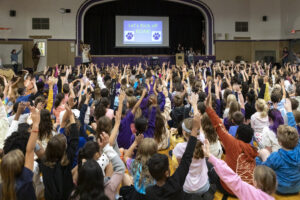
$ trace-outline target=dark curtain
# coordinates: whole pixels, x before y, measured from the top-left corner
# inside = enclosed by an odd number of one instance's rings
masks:
[[[176,48],[179,43],[183,45],[187,49],[191,47],[195,50],[201,49],[202,45],[202,32],[204,29],[202,21],[204,20],[202,13],[196,8],[182,4],[160,0],[120,0],[96,5],[90,8],[86,13],[84,20],[84,42],[90,44],[91,44],[91,54],[96,55],[109,55],[140,54],[144,55],[151,54],[168,54],[175,53]],[[115,15],[144,16],[169,16],[169,40],[170,48],[159,48],[155,47],[147,48],[115,48]]]

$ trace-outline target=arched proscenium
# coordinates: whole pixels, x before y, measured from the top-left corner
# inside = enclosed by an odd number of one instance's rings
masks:
[[[167,0],[165,1],[170,1],[175,3],[179,3],[194,7],[198,9],[202,12],[204,17],[206,21],[206,54],[209,55],[214,55],[214,44],[213,40],[214,28],[214,18],[212,12],[208,6],[204,3],[202,1],[196,0]],[[77,55],[78,57],[79,48],[79,44],[80,40],[83,40],[84,36],[83,37],[84,29],[84,16],[88,9],[95,5],[109,2],[113,1],[117,1],[115,0],[86,0],[79,8],[76,17],[76,37],[77,51]],[[200,24],[203,21],[199,21]],[[200,34],[199,37],[203,37]]]

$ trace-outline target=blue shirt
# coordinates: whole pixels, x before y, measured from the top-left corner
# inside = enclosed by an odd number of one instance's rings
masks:
[[[13,54],[11,54],[11,62],[16,61],[14,62],[18,63],[18,56],[21,52],[21,50],[19,50],[19,51]]]
[[[16,103],[21,102],[28,102],[29,101],[29,97],[32,95],[30,94],[26,96],[19,96],[16,101]],[[23,114],[28,113],[30,112],[29,108],[26,108]]]

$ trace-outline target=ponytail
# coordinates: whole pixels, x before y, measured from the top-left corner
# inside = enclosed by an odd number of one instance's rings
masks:
[[[265,101],[266,100],[260,99],[259,98],[256,102],[256,107],[257,111],[261,112],[261,113],[260,117],[264,118],[268,116],[268,107]]]
[[[203,144],[201,141],[197,140],[196,146],[194,152],[193,158],[198,159],[203,159],[204,157],[204,153],[202,148]]]
[[[261,113],[261,117],[263,118],[267,116],[268,116],[268,107],[269,106],[265,105],[263,111]]]

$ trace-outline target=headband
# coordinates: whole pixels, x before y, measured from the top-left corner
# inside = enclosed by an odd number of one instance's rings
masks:
[[[186,127],[183,121],[182,124],[182,128],[185,132],[190,133],[192,133],[190,132],[192,131],[187,128]]]
[[[184,123],[183,121],[182,123],[182,129],[186,132],[190,134],[192,131],[187,128]],[[200,133],[200,129],[199,131],[196,132]]]

